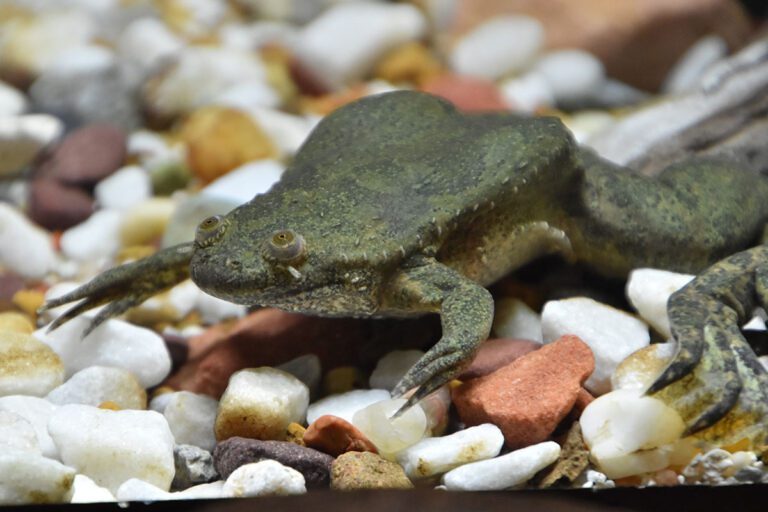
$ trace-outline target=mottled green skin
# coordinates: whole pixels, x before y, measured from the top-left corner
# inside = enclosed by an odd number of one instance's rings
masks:
[[[409,405],[458,373],[489,333],[494,306],[485,286],[529,260],[551,251],[585,263],[606,274],[625,275],[631,268],[649,266],[696,272],[722,257],[753,244],[768,218],[768,184],[763,178],[714,162],[697,161],[671,168],[653,180],[616,167],[578,148],[567,129],[555,118],[527,118],[506,114],[463,115],[446,102],[422,93],[398,92],[359,100],[326,117],[304,144],[280,182],[271,190],[198,230],[198,241],[159,252],[147,260],[159,271],[190,264],[192,279],[208,293],[239,303],[268,305],[312,314],[379,316],[441,313],[444,337],[406,375],[395,391],[421,386]],[[135,297],[145,297],[151,272],[129,268],[109,271],[84,288],[49,304],[54,305],[85,298],[83,308],[116,296],[127,298],[112,313],[137,302],[129,284],[142,292]],[[282,263],[269,255],[272,234],[289,229],[303,237],[307,250],[296,262]]]

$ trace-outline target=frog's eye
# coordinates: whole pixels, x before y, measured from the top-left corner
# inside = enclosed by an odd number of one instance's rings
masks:
[[[209,245],[219,238],[223,233],[226,226],[223,216],[219,215],[214,215],[203,220],[198,226],[196,232],[195,241],[198,246],[204,247]]]
[[[305,243],[303,237],[291,230],[282,230],[274,233],[269,241],[268,248],[269,255],[279,261],[284,262],[292,262],[302,257],[305,252]]]

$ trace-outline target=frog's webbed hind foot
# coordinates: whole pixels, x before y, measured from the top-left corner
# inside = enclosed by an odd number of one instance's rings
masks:
[[[52,330],[82,313],[103,304],[108,304],[93,319],[83,334],[84,337],[107,319],[117,316],[131,308],[140,304],[148,298],[188,278],[193,245],[189,243],[175,246],[162,250],[148,257],[107,270],[87,283],[68,293],[47,301],[38,311],[42,312],[63,305],[78,301],[75,305],[55,319],[47,329]]]
[[[755,306],[768,306],[768,247],[760,246],[731,256],[717,263],[701,274],[693,281],[670,297],[668,309],[673,336],[679,348],[670,364],[651,386],[648,391],[678,410],[686,423],[687,429],[686,435],[701,431],[705,438],[735,441],[746,438],[759,444],[768,442],[768,375],[740,331],[740,327],[751,315]]]

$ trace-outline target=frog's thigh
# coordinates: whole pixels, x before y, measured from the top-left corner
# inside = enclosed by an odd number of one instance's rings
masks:
[[[409,389],[418,386],[417,390],[409,399],[407,408],[460,373],[471,361],[478,347],[489,335],[493,317],[493,299],[486,289],[446,266],[431,259],[425,259],[414,266],[400,271],[392,281],[393,285],[387,292],[387,302],[400,310],[437,312],[441,315],[442,337],[404,376],[392,392],[396,395],[401,395]]]

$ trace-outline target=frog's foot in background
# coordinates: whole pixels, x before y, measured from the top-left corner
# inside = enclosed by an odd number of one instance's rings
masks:
[[[676,409],[681,415],[687,426],[686,434],[724,446],[746,441],[751,448],[756,449],[768,444],[768,374],[740,331],[740,326],[748,320],[756,306],[768,307],[768,246],[759,246],[726,258],[706,270],[685,287],[669,297],[668,309],[673,336],[678,345],[677,352],[670,364],[647,391]]]
[[[189,277],[189,265],[194,244],[188,243],[174,246],[160,251],[148,257],[107,270],[90,281],[67,294],[48,300],[38,311],[42,312],[72,302],[79,301],[74,306],[58,317],[51,323],[48,329],[52,330],[82,313],[93,308],[105,304],[109,304],[95,316],[83,334],[83,338],[107,319],[117,316],[154,295],[173,286]]]

